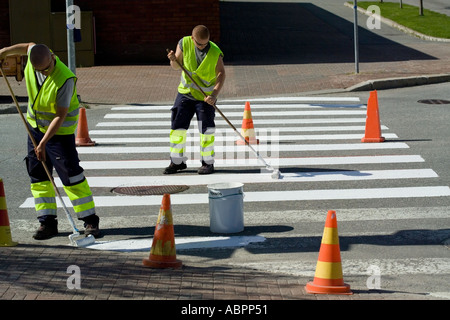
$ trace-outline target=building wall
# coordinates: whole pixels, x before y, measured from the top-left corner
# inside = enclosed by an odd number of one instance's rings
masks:
[[[219,0],[132,0],[74,0],[74,4],[79,6],[82,11],[92,11],[95,19],[95,65],[116,64],[146,64],[166,62],[167,58],[166,48],[175,49],[178,40],[185,35],[190,35],[194,25],[203,24],[210,28],[212,42],[220,43],[220,29]],[[10,45],[9,28],[9,9],[8,0],[0,0],[0,47]],[[52,11],[65,11],[64,1],[52,0]]]

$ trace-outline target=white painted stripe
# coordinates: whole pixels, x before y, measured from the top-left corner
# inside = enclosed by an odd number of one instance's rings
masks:
[[[277,135],[263,136],[256,135],[261,144],[268,141],[275,142],[285,141],[326,140],[350,140],[355,139],[360,140],[365,134],[325,134],[323,135],[287,135],[279,136]],[[111,144],[134,143],[149,143],[168,142],[170,137],[136,137],[114,138],[96,138],[95,140],[97,144]],[[215,137],[215,141],[234,141],[241,140],[240,137],[233,132],[224,136],[216,132]],[[382,135],[387,139],[394,139],[399,137],[395,134],[387,133]],[[195,133],[192,139],[199,139],[199,134]]]
[[[266,112],[260,111],[256,112],[252,112],[252,117],[270,117],[293,116],[313,116],[336,115],[366,115],[366,110],[321,110],[319,111],[274,111]],[[119,113],[107,114],[103,117],[106,119],[157,119],[170,117],[170,113],[155,113]],[[238,117],[243,117],[243,112],[227,112],[225,115],[227,118]]]
[[[389,188],[346,189],[305,190],[266,191],[254,192],[245,192],[244,202],[268,202],[291,201],[306,201],[329,200],[382,199],[439,197],[450,196],[450,188],[447,186],[434,186],[430,187],[411,187]],[[161,196],[94,196],[94,200],[96,207],[141,206],[148,206],[153,205],[160,206],[161,202]],[[180,193],[171,195],[171,205],[200,204],[209,204],[208,193],[202,194],[188,194]],[[31,197],[26,199],[20,208],[34,208],[34,199]],[[71,206],[68,197],[63,197],[66,206]],[[58,206],[61,206],[58,197],[57,200]]]
[[[333,132],[344,131],[365,131],[365,126],[329,126],[325,127],[321,126],[292,127],[283,127],[274,128],[255,128],[256,137],[260,131],[265,132],[268,130],[275,130],[279,132],[325,132],[329,131]],[[121,129],[111,129],[109,130],[90,130],[89,134],[93,136],[100,135],[158,135],[162,134],[168,136],[170,129]],[[216,128],[216,133],[222,132],[229,133],[234,133],[234,130],[226,128]],[[189,131],[195,131],[197,127],[195,122],[193,122],[192,129]],[[381,124],[381,130],[388,130],[389,128]]]
[[[252,119],[255,126],[263,124],[277,124],[281,126],[288,124],[320,124],[325,123],[325,124],[348,123],[365,123],[367,118],[320,118],[298,119],[256,119],[258,120]],[[96,125],[99,127],[129,127],[162,126],[170,128],[170,116],[167,116],[168,120],[162,121],[128,121],[100,122]],[[219,118],[215,120],[216,125],[227,125],[226,121]],[[240,127],[235,125],[236,128]]]
[[[362,164],[377,164],[400,163],[411,163],[424,162],[425,160],[419,155],[383,155],[379,156],[358,156],[336,157],[313,157],[291,158],[271,158],[267,160],[270,163],[277,163],[280,167],[287,166],[300,166],[329,165]],[[110,170],[121,169],[143,169],[164,168],[168,166],[170,160],[121,160],[111,161],[103,160],[101,161],[81,161],[80,164],[85,170],[100,169]],[[224,167],[251,167],[258,166],[265,167],[254,157],[249,159],[216,159],[215,164],[215,168]],[[199,165],[200,160],[196,159],[187,161],[188,167]]]
[[[342,259],[342,269],[345,276],[360,276],[369,277],[373,271],[371,268],[376,267],[380,270],[381,276],[381,281],[383,281],[383,276],[389,276],[409,274],[411,275],[416,274],[447,275],[450,273],[450,258],[445,258],[391,259]],[[297,276],[314,277],[316,263],[313,261],[290,261],[287,263],[283,263],[271,261],[266,261],[262,262],[257,262],[239,263],[240,266],[268,272],[291,274]],[[378,235],[382,237],[385,235]]]
[[[181,250],[213,248],[227,248],[242,247],[255,242],[262,242],[266,240],[263,236],[235,236],[227,237],[221,236],[219,237],[177,237],[174,239],[176,248],[177,251]],[[89,249],[113,251],[126,252],[135,252],[142,251],[149,252],[152,245],[153,239],[134,239],[110,241],[97,241],[93,244],[85,247]]]
[[[359,102],[361,98],[357,97],[325,97],[312,96],[308,97],[274,97],[260,98],[238,99],[233,99],[221,100],[224,102],[247,102],[245,101],[254,102],[276,102],[274,101],[283,102],[308,102],[312,101],[317,102],[317,101],[328,102]]]
[[[319,103],[311,104],[252,104],[251,102],[250,106],[251,110],[272,109],[278,110],[279,109],[314,109],[337,108],[366,108],[366,105],[362,104],[317,104]],[[166,111],[171,109],[172,105],[154,105],[132,106],[127,105],[125,106],[116,106],[110,109],[113,111]],[[232,109],[244,110],[245,106],[245,103],[241,104],[222,104],[216,106],[221,110],[234,110]]]
[[[409,148],[408,144],[397,142],[386,142],[382,143],[371,143],[339,144],[315,144],[293,145],[276,144],[272,145],[259,144],[252,147],[259,153],[271,153],[283,151],[284,152],[307,151],[327,151],[350,150],[368,150],[391,149],[402,149]],[[125,153],[129,154],[150,153],[165,153],[169,151],[169,146],[141,147],[108,147],[96,146],[91,148],[81,147],[77,148],[79,154],[121,154]],[[237,152],[244,153],[248,151],[251,152],[246,145],[228,145],[224,146],[215,146],[215,153],[224,152]],[[197,146],[186,145],[186,153],[194,152],[199,148]]]
[[[202,185],[206,185],[214,183],[239,182],[246,184],[251,183],[255,183],[310,182],[337,181],[350,181],[369,180],[392,179],[407,179],[434,178],[439,176],[433,170],[429,169],[399,169],[397,170],[384,170],[362,171],[348,170],[350,171],[320,171],[316,172],[312,171],[281,173],[280,179],[272,179],[270,174],[266,173],[242,173],[234,174],[194,175],[144,176],[89,176],[88,179],[90,187],[158,186],[159,185],[186,185],[191,186]],[[62,187],[61,179],[55,177],[55,181],[59,187]]]

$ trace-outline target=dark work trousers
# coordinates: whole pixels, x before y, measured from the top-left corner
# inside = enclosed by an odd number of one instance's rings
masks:
[[[174,130],[184,129],[187,130],[194,115],[194,113],[197,117],[197,121],[201,122],[199,128],[200,133],[205,134],[208,129],[215,128],[215,124],[214,120],[215,116],[215,108],[203,101],[193,100],[188,98],[182,94],[178,93],[176,99],[172,108],[171,109],[172,112],[171,117],[171,129]]]
[[[75,135],[55,135],[46,143],[46,164],[50,172],[52,172],[54,167],[64,186],[70,186],[80,183],[83,180],[71,181],[70,177],[75,177],[83,173],[83,168],[78,164],[80,162],[76,148],[75,141]],[[33,144],[29,136],[28,138],[28,153],[26,158],[27,166],[27,170],[32,183],[40,182],[49,180],[43,166],[36,156]],[[44,135],[39,129],[29,126],[31,132],[38,146]]]

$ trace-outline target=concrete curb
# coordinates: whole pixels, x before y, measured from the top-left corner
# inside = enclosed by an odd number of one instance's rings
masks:
[[[450,74],[439,74],[437,75],[428,75],[416,76],[400,78],[388,78],[384,79],[368,80],[350,87],[345,90],[349,92],[362,91],[378,90],[399,88],[424,85],[441,83],[450,81]]]

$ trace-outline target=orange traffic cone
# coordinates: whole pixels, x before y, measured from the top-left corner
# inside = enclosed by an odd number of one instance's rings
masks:
[[[86,114],[86,112],[85,108],[81,107],[79,109],[80,114],[79,115],[79,121],[77,130],[76,145],[79,146],[94,146],[96,141],[92,141],[89,136],[88,129]]]
[[[365,129],[365,136],[360,140],[363,142],[384,142],[385,138],[381,136],[381,128],[380,123],[378,106],[377,91],[375,90],[370,92],[367,108],[366,124]]]
[[[174,230],[170,199],[170,194],[164,194],[158,217],[151,249],[149,259],[143,259],[144,266],[155,268],[178,268],[182,266],[182,262],[176,259],[176,251],[174,237]]]
[[[326,221],[321,244],[320,250],[313,282],[309,282],[305,287],[307,293],[316,294],[344,294],[348,295],[352,294],[350,286],[344,283],[343,279],[338,235],[337,226],[336,211],[330,210],[327,215]]]
[[[259,144],[259,139],[256,139],[256,138],[252,116],[249,102],[246,102],[244,110],[244,112],[241,130],[241,134],[249,144]],[[240,145],[244,145],[246,143],[241,139],[236,141],[236,144]]]
[[[4,247],[15,246],[19,243],[12,241],[12,240],[10,227],[8,215],[5,194],[3,182],[3,181],[0,177],[0,247]]]

